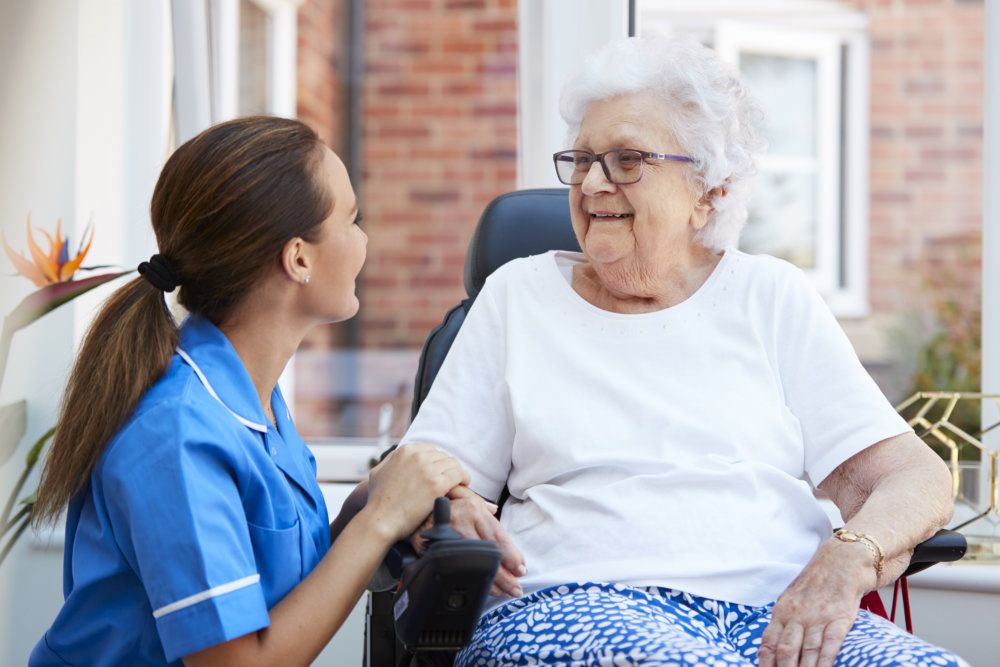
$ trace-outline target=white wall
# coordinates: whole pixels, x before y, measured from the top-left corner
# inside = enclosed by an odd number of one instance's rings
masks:
[[[62,217],[71,235],[75,232],[75,166],[77,129],[73,112],[76,106],[77,2],[69,0],[0,0],[0,215],[8,240],[16,247],[24,248],[24,219],[29,208],[35,224],[52,230],[57,217]],[[73,312],[68,309],[51,315],[16,336],[0,403],[27,397],[29,404],[29,436],[12,459],[0,471],[0,496],[5,498],[21,469],[28,442],[50,427],[72,353],[73,335]],[[50,623],[61,602],[61,554],[32,550],[25,538],[0,569],[0,665],[25,664],[32,646]],[[34,289],[27,280],[1,275],[2,312],[6,313],[13,303]]]
[[[166,0],[148,0],[138,3],[122,0],[0,0],[0,216],[7,239],[17,248],[24,248],[24,220],[30,208],[34,225],[51,231],[60,216],[73,247],[91,215],[96,229],[94,244],[85,264],[116,264],[132,268],[155,248],[148,220],[148,205],[154,181],[166,156],[171,66]],[[32,325],[15,337],[0,403],[28,398],[29,431],[16,456],[0,469],[0,496],[5,499],[22,467],[27,445],[54,422],[74,349],[99,302],[114,288],[101,288]],[[0,665],[24,664],[35,642],[50,624],[62,602],[62,550],[40,548],[38,540],[25,536],[0,569]],[[35,287],[22,278],[0,275],[0,313],[5,313]],[[6,275],[7,260],[0,260]]]
[[[36,226],[50,230],[60,216],[73,247],[91,215],[96,229],[94,244],[85,264],[116,264],[130,269],[156,251],[148,211],[153,186],[169,150],[170,107],[173,82],[173,54],[169,0],[0,0],[0,217],[5,235],[15,248],[24,248],[24,222],[30,208]],[[94,291],[31,326],[16,337],[0,404],[26,398],[29,405],[29,432],[13,458],[0,468],[0,503],[20,473],[28,444],[53,424],[74,351],[100,302],[112,291],[113,286]],[[62,548],[26,534],[0,570],[0,665],[24,665],[35,643],[52,622],[62,603]],[[363,600],[339,636],[318,659],[316,664],[349,665],[360,663]],[[35,289],[26,279],[6,275],[10,265],[0,257],[0,316]],[[294,14],[295,2],[278,4]]]

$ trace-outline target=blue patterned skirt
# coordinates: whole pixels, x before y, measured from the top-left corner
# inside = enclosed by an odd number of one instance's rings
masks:
[[[538,591],[489,611],[480,619],[470,645],[459,654],[455,664],[459,667],[496,667],[510,665],[559,665],[565,667],[629,666],[756,665],[761,638],[769,621],[773,604],[755,607],[703,598],[665,588],[639,588],[608,584],[588,583],[562,585]],[[840,666],[964,666],[965,662],[953,654],[925,642],[877,616],[861,610],[843,645],[836,664]]]

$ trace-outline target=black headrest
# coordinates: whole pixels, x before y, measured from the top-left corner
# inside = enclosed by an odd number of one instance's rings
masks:
[[[464,284],[468,296],[475,298],[492,272],[510,260],[544,253],[551,250],[580,251],[579,246],[571,225],[567,189],[559,188],[521,190],[498,196],[484,210],[470,243],[465,262]]]

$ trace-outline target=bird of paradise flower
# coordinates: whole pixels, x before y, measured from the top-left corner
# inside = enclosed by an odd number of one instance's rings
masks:
[[[10,246],[5,236],[0,231],[0,239],[3,243],[4,251],[19,274],[29,279],[39,288],[71,280],[89,251],[93,240],[93,223],[89,222],[82,236],[78,250],[72,259],[69,255],[69,238],[62,235],[62,220],[58,219],[54,236],[45,230],[41,230],[49,245],[49,252],[44,252],[36,240],[29,213],[26,225],[27,229],[26,235],[31,259],[25,257]]]
[[[5,253],[18,274],[32,281],[39,289],[25,297],[4,319],[0,337],[0,387],[2,387],[10,346],[15,333],[62,305],[91,290],[130,271],[118,271],[92,276],[82,279],[73,279],[78,270],[108,268],[104,266],[83,267],[82,263],[92,245],[94,234],[93,224],[88,223],[75,254],[71,257],[68,237],[63,236],[61,220],[57,221],[55,232],[41,231],[49,245],[48,252],[44,251],[36,239],[29,213],[26,227],[27,233],[28,257],[12,249],[4,235],[0,234]],[[4,561],[11,549],[30,524],[35,495],[31,493],[18,501],[18,497],[33,469],[41,457],[42,450],[56,431],[52,427],[31,446],[26,457],[24,468],[0,513],[0,538],[10,535],[0,549],[0,564]],[[26,401],[22,400],[11,404],[0,406],[0,466],[9,459],[26,431]],[[16,504],[21,508],[11,517]]]

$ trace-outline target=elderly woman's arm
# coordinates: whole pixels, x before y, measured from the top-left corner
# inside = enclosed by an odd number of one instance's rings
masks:
[[[942,460],[911,432],[880,442],[856,454],[837,468],[819,485],[819,489],[833,500],[846,520],[845,529],[875,537],[884,552],[884,570],[877,580],[873,552],[862,542],[849,543],[832,538],[824,543],[810,562],[776,602],[771,623],[764,634],[759,656],[761,665],[833,665],[838,651],[857,614],[860,596],[895,579],[906,569],[914,547],[943,527],[952,516],[951,478]]]
[[[885,553],[885,568],[878,582],[879,586],[891,583],[905,571],[915,546],[930,537],[951,519],[953,511],[951,475],[943,461],[913,433],[906,433],[884,441],[859,453],[834,470],[819,486],[820,491],[829,496],[838,507],[849,529],[877,537]]]

